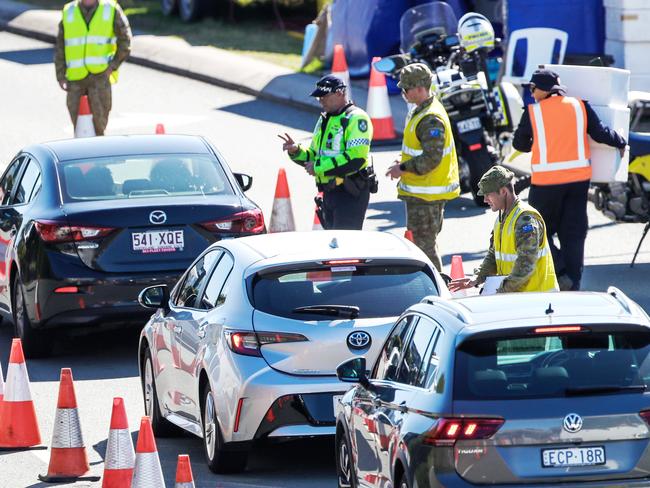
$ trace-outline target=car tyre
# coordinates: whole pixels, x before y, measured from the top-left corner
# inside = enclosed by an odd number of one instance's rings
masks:
[[[193,22],[199,20],[203,15],[205,8],[205,0],[178,0],[179,4],[179,12],[181,19],[185,22]]]
[[[175,15],[178,11],[178,0],[161,0],[161,8],[163,15],[167,16],[171,16]]]
[[[152,429],[155,436],[160,437],[174,437],[180,435],[181,429],[165,419],[160,410],[153,371],[154,372],[151,352],[148,347],[145,351],[142,368],[142,385],[145,414],[151,418]]]
[[[342,431],[336,435],[336,465],[338,485],[339,488],[357,488],[358,484],[355,476],[352,458],[351,444],[347,435]]]
[[[12,289],[12,308],[14,328],[14,336],[20,338],[24,355],[28,358],[40,358],[50,356],[52,352],[52,345],[49,339],[50,334],[46,331],[35,329],[32,325],[25,307],[25,301],[23,289],[19,276],[15,276]]]
[[[396,485],[397,487],[402,488],[410,488],[410,486],[407,479],[406,473],[402,473],[400,479]]]
[[[227,450],[220,430],[216,412],[216,408],[210,385],[208,383],[204,389],[202,400],[202,420],[204,452],[209,469],[215,473],[223,474],[228,473],[238,473],[245,470],[248,458],[248,451],[234,450]]]

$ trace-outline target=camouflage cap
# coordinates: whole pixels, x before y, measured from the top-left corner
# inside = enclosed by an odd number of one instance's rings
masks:
[[[481,178],[478,184],[479,188],[477,195],[484,195],[488,193],[497,192],[502,188],[508,185],[514,177],[514,173],[502,166],[496,165],[488,170]]]
[[[398,83],[398,87],[404,90],[417,87],[424,87],[428,88],[432,85],[433,75],[430,69],[424,63],[415,63],[406,66],[399,71],[400,79]]]

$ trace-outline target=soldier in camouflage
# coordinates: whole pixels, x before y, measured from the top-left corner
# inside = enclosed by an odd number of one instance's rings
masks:
[[[447,201],[459,195],[458,165],[449,118],[443,106],[431,93],[433,75],[427,66],[421,63],[416,63],[405,67],[400,72],[400,80],[398,84],[406,101],[416,105],[407,118],[404,134],[401,159],[394,162],[385,174],[393,179],[400,178],[398,186],[398,197],[405,202],[407,218],[407,229],[412,232],[415,244],[423,250],[438,270],[442,272],[442,264],[437,245],[437,237],[442,228],[444,208]]]
[[[480,267],[475,271],[476,277],[454,280],[448,286],[452,292],[484,283],[488,276],[505,276],[496,293],[531,291],[559,291],[552,258],[546,237],[544,221],[539,213],[531,206],[521,201],[515,193],[513,179],[515,174],[501,166],[494,166],[484,174],[479,183],[479,195],[483,195],[486,202],[492,211],[499,212],[490,241],[489,250]]]

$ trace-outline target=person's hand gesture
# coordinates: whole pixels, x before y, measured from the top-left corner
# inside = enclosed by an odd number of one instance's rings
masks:
[[[462,278],[451,281],[448,285],[448,289],[452,292],[460,291],[460,290],[472,287],[476,284],[476,280],[472,280],[471,278]]]
[[[282,147],[283,151],[287,151],[291,155],[297,154],[299,147],[288,133],[285,133],[284,136],[280,134],[278,137],[283,140],[283,145]]]
[[[386,173],[386,176],[390,176],[391,179],[396,179],[400,178],[403,172],[400,168],[400,161],[394,161],[393,165],[389,167]]]

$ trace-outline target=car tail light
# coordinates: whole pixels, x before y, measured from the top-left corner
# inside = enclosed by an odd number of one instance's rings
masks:
[[[69,294],[72,293],[79,293],[79,290],[77,286],[66,286],[64,287],[59,287],[54,290],[55,293]]]
[[[486,439],[494,435],[503,424],[505,419],[495,418],[440,418],[435,428],[425,434],[424,443],[437,446],[451,446],[458,440],[469,440]]]
[[[539,334],[564,333],[580,332],[584,330],[581,326],[577,325],[572,325],[570,326],[557,326],[539,327],[534,329],[534,333]]]
[[[258,234],[266,232],[263,214],[260,208],[246,211],[239,212],[223,219],[200,223],[199,225],[210,232],[217,233],[243,233]]]
[[[47,221],[35,221],[35,227],[39,235],[44,242],[57,243],[84,241],[103,238],[116,230],[115,228],[109,227],[82,226],[72,225],[67,225],[59,222]]]
[[[477,143],[469,146],[469,150],[472,151],[476,151],[481,149],[482,148],[482,144],[481,143]]]
[[[332,266],[349,265],[356,264],[360,264],[365,262],[365,260],[359,259],[339,259],[337,260],[331,260],[323,261],[324,266],[325,265]]]
[[[228,346],[235,353],[244,355],[261,357],[260,347],[264,345],[271,344],[295,342],[301,342],[309,340],[304,335],[291,333],[267,332],[252,332],[226,331],[225,333]]]
[[[650,410],[644,410],[639,412],[640,417],[650,426]]]

